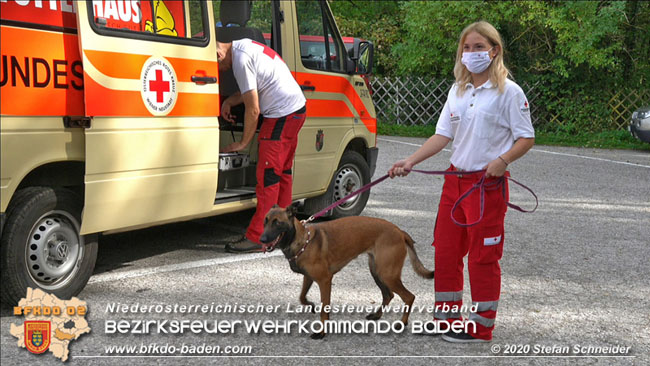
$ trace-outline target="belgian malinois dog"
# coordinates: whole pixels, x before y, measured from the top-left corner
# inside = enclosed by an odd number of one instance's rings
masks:
[[[314,281],[318,284],[323,308],[320,316],[322,323],[329,319],[329,313],[324,310],[325,306],[330,304],[332,277],[352,260],[362,253],[368,253],[370,271],[382,294],[382,306],[388,305],[396,292],[407,306],[401,319],[406,327],[415,296],[405,288],[401,280],[401,273],[407,252],[413,268],[417,274],[426,279],[432,279],[435,273],[426,269],[421,262],[416,253],[413,239],[406,233],[390,222],[381,219],[366,217],[349,217],[305,226],[295,217],[296,209],[293,205],[283,209],[276,205],[266,215],[264,223],[264,231],[260,239],[266,251],[273,251],[276,247],[281,249],[287,259],[293,271],[304,275],[302,288],[299,299],[301,304],[314,306],[306,296]],[[382,311],[380,306],[376,312],[368,315],[365,319],[376,320],[381,319]],[[323,332],[310,336],[315,339],[325,337]]]

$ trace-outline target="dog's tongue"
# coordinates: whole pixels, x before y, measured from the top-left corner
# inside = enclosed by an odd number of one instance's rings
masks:
[[[268,244],[262,244],[262,249],[264,253],[273,251],[275,246],[279,240],[282,235],[279,235],[277,238],[270,243]]]

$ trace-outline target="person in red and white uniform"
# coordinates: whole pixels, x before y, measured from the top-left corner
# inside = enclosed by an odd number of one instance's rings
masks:
[[[264,118],[258,136],[258,159],[256,173],[257,183],[256,187],[257,205],[256,211],[244,237],[237,241],[226,245],[226,251],[239,253],[261,251],[259,239],[263,231],[263,220],[266,214],[275,203],[284,208],[292,203],[292,166],[296,148],[298,132],[304,123],[306,115],[306,100],[300,87],[293,77],[287,65],[274,50],[265,45],[249,39],[244,39],[226,43],[218,43],[217,53],[220,70],[232,70],[240,91],[227,98],[223,103],[220,116],[233,123],[232,107],[244,102],[245,110],[243,135],[241,141],[235,142],[224,148],[221,152],[235,152],[245,149],[254,138],[260,112]]]
[[[491,340],[500,296],[501,276],[499,261],[502,256],[504,241],[504,222],[508,197],[507,180],[503,180],[503,187],[485,191],[484,212],[482,220],[474,226],[462,227],[452,222],[451,211],[454,203],[485,175],[487,185],[507,174],[507,167],[531,149],[534,144],[534,131],[531,121],[529,104],[521,88],[508,78],[510,74],[503,61],[503,43],[497,30],[489,23],[481,21],[467,26],[462,32],[458,46],[454,71],[456,81],[450,90],[436,127],[436,133],[408,158],[395,162],[388,172],[391,177],[406,176],[415,165],[438,153],[451,141],[450,171],[468,171],[485,170],[485,173],[446,175],[434,229],[435,265],[435,320],[441,322],[463,321],[460,313],[452,311],[462,306],[464,258],[467,254],[472,300],[478,311],[470,313],[469,318],[477,327],[467,326],[468,333],[447,332],[441,336],[449,342],[482,342]],[[453,217],[460,222],[475,222],[480,216],[480,192],[476,189],[459,206]]]

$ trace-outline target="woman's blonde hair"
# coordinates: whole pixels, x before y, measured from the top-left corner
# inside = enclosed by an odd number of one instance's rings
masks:
[[[492,61],[488,68],[489,78],[493,85],[497,86],[500,93],[504,91],[506,79],[511,74],[504,64],[504,51],[502,39],[498,31],[489,23],[485,21],[479,21],[469,25],[462,31],[459,42],[456,56],[456,60],[454,68],[454,73],[458,89],[458,96],[463,95],[467,88],[468,84],[472,82],[471,74],[462,63],[463,45],[467,36],[471,32],[475,32],[487,39],[491,47],[498,46],[499,51]]]

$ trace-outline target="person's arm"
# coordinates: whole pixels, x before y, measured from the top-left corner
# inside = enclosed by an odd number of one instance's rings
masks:
[[[513,144],[512,148],[489,163],[486,168],[486,177],[500,177],[504,175],[508,165],[510,164],[524,155],[533,147],[535,139],[533,138],[520,138]]]
[[[242,139],[240,142],[234,142],[222,150],[224,152],[234,152],[243,150],[248,146],[254,137],[258,122],[260,112],[257,89],[252,89],[241,95],[245,106],[244,129]]]
[[[492,161],[485,167],[486,171],[486,177],[500,177],[504,175],[508,165],[526,154],[534,146],[534,134],[528,101],[520,87],[512,90],[513,96],[509,97],[505,116],[511,128],[515,141],[512,147],[506,152],[502,154]]]
[[[238,90],[236,93],[230,96],[226,100],[225,99],[221,108],[221,115],[227,122],[234,123],[235,121],[235,116],[231,114],[232,107],[240,104],[244,101],[241,94]]]
[[[428,139],[417,151],[407,158],[396,162],[390,169],[388,173],[391,178],[398,176],[406,176],[414,166],[441,151],[451,140],[450,138],[439,134],[435,134]]]

